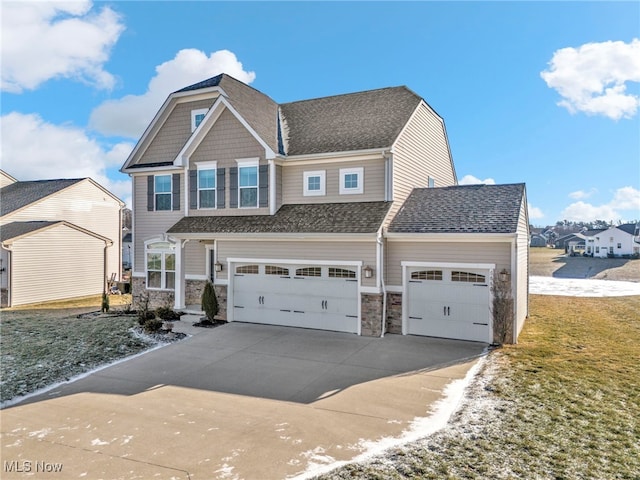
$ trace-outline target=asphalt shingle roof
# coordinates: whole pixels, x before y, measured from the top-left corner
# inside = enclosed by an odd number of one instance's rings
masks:
[[[390,224],[388,231],[395,233],[514,233],[517,229],[521,205],[525,192],[525,184],[507,184],[505,185],[470,185],[435,188],[424,188],[414,189]]]
[[[13,222],[0,226],[0,241],[3,242],[41,229],[53,225],[64,222],[60,221],[28,221],[26,222]]]
[[[303,204],[283,205],[275,215],[219,216],[206,216],[184,217],[169,229],[167,233],[327,233],[351,234],[368,233],[374,233],[379,229],[391,204],[390,202],[353,202],[351,203],[314,204]]]
[[[218,86],[226,92],[229,102],[274,152],[293,155],[361,150],[390,147],[398,136],[419,104],[423,99],[405,86],[393,87],[292,102],[279,105],[266,95],[226,74],[221,74],[181,89],[173,93],[184,93]]]
[[[0,189],[0,217],[5,215],[35,202],[85,179],[58,179],[56,180],[24,181],[17,182],[6,186]]]

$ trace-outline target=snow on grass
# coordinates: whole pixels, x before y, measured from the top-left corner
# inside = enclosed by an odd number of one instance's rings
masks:
[[[298,480],[312,478],[353,462],[358,463],[365,462],[390,450],[431,435],[446,427],[452,415],[459,407],[465,392],[473,382],[484,365],[485,357],[481,357],[468,371],[464,378],[452,381],[444,389],[444,397],[433,405],[431,416],[415,418],[407,429],[399,437],[385,437],[374,441],[368,440],[362,440],[355,448],[363,452],[352,460],[336,462],[331,456],[323,455],[324,451],[318,447],[303,454],[308,460],[307,469],[303,473],[291,478]]]
[[[18,311],[2,313],[0,344],[1,350],[0,408],[11,406],[33,396],[48,392],[63,384],[75,381],[94,372],[167,344],[137,331],[135,318],[130,316],[104,315],[80,318],[62,313]]]
[[[640,295],[640,282],[587,279],[572,279],[548,277],[536,276],[530,276],[530,294],[551,295],[582,297],[596,297],[627,296]]]

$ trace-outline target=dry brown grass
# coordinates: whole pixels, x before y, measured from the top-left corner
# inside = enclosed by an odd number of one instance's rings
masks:
[[[95,309],[100,310],[102,299],[102,295],[92,295],[94,296],[79,297],[68,299],[41,303],[37,303],[4,309],[1,311],[14,311],[37,310],[55,310],[78,309]],[[132,297],[129,293],[124,295],[109,295],[110,308],[125,306],[132,303]]]

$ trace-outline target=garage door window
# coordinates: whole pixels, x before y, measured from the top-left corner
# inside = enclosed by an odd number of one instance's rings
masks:
[[[300,268],[296,270],[296,276],[303,277],[320,277],[321,275],[321,267],[303,267],[305,268]]]
[[[242,266],[238,266],[236,269],[236,273],[239,274],[258,274],[259,272],[259,266],[257,265],[244,265]]]
[[[451,281],[456,282],[479,283],[484,283],[486,280],[486,276],[470,272],[458,271],[453,271],[451,275]]]
[[[443,270],[424,270],[422,271],[416,271],[411,273],[411,280],[434,280],[439,281],[443,280]]]
[[[265,274],[268,275],[288,276],[290,271],[286,268],[270,265],[266,265],[265,268]]]
[[[340,268],[329,267],[329,277],[334,278],[356,278],[356,271]]]

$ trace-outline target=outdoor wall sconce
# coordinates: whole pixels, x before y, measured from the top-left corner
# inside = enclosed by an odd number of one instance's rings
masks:
[[[367,278],[372,278],[373,274],[373,269],[369,266],[365,266],[363,269],[364,277]]]
[[[222,267],[223,267],[221,263],[217,262],[215,264],[215,270],[216,272],[220,272],[222,271]]]
[[[501,282],[507,282],[510,278],[510,273],[505,269],[503,269],[499,274],[499,278]]]

